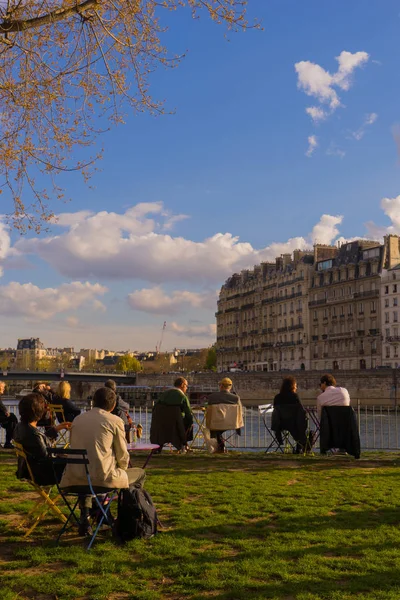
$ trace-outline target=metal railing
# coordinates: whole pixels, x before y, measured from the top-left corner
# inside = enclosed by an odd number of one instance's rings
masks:
[[[357,400],[352,399],[352,404],[357,416],[362,450],[378,450],[391,451],[400,450],[400,408],[392,406],[373,405],[369,406],[363,405]],[[240,436],[235,433],[234,438],[235,444],[239,449],[262,450],[269,446],[272,440],[264,424],[262,416],[259,412],[258,406],[243,407],[245,425]],[[150,429],[152,413],[152,409],[147,407],[138,407],[130,411],[131,417],[136,424],[140,423],[143,428],[143,442],[150,442]],[[18,416],[18,408],[17,403],[9,404],[5,402],[7,409]],[[200,437],[195,441],[194,448],[202,447],[204,440]],[[4,444],[5,432],[1,427],[0,432],[0,443]],[[195,434],[198,426],[195,421]],[[200,409],[192,407],[196,412]],[[315,429],[311,423],[310,428]]]

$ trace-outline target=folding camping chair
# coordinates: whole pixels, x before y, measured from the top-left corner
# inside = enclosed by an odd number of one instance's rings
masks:
[[[295,451],[296,444],[292,440],[291,436],[289,432],[285,430],[282,431],[282,436],[283,444],[280,444],[275,433],[271,427],[271,421],[272,415],[274,408],[273,404],[266,404],[264,405],[259,405],[258,408],[259,414],[261,415],[266,429],[271,438],[271,441],[267,448],[266,447],[265,453],[271,452],[292,453]]]
[[[64,408],[62,404],[48,404],[48,408],[50,416],[51,423],[52,427],[56,425],[59,415],[61,415],[61,422],[65,422]],[[54,443],[55,446],[62,446],[64,449],[69,447],[70,442],[69,439],[69,430],[61,430],[58,436]]]
[[[206,409],[206,428],[211,432],[219,433],[223,446],[227,445],[232,448],[237,448],[238,446],[236,442],[237,435],[240,435],[240,429],[244,427],[243,414],[243,408],[240,399],[237,404],[229,404],[221,403],[208,405]]]
[[[57,519],[64,523],[68,520],[56,505],[60,498],[59,493],[51,498],[51,493],[54,486],[41,486],[36,483],[25,452],[22,445],[14,440],[13,442],[14,447],[17,456],[25,461],[30,479],[21,479],[21,481],[25,481],[31,485],[39,496],[33,507],[28,513],[25,519],[18,527],[21,528],[27,525],[28,522],[31,521],[28,529],[24,536],[25,537],[29,536],[49,511],[53,513]]]
[[[112,503],[118,496],[118,490],[100,486],[93,486],[91,480],[89,470],[89,460],[87,457],[87,450],[83,449],[48,448],[48,455],[52,462],[54,471],[56,471],[56,465],[63,465],[65,466],[69,464],[82,465],[87,481],[87,485],[80,485],[63,488],[57,483],[58,491],[69,511],[69,514],[58,535],[56,542],[58,543],[61,537],[66,530],[74,525],[73,521],[79,526],[79,518],[76,513],[81,496],[90,496],[94,499],[97,506],[97,525],[87,547],[89,551],[102,525],[111,523],[111,518],[110,508]],[[74,504],[68,500],[69,495],[76,498]]]

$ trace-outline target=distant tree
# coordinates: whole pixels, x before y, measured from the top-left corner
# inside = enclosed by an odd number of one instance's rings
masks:
[[[116,365],[116,370],[122,372],[137,372],[141,370],[141,363],[134,357],[128,355],[124,355],[118,358]]]
[[[160,19],[168,12],[187,7],[196,19],[202,11],[217,23],[224,24],[232,31],[252,27],[246,19],[246,0],[0,0],[0,192],[6,189],[14,203],[14,211],[9,217],[13,225],[23,230],[26,226],[38,231],[53,215],[49,199],[63,198],[63,192],[54,180],[54,175],[75,170],[80,171],[86,179],[101,152],[81,160],[77,159],[109,126],[123,122],[123,104],[135,112],[164,113],[163,103],[152,99],[149,90],[149,75],[159,67],[175,67],[184,56],[170,56],[162,41],[165,29]],[[51,190],[42,189],[34,179],[40,173],[49,176]],[[106,117],[107,123],[98,123],[97,117]],[[32,199],[26,205],[27,193]]]
[[[36,362],[36,367],[38,371],[49,371],[47,372],[55,371],[57,370],[57,366],[56,359],[57,358],[49,356],[45,356],[41,358]]]
[[[10,364],[11,364],[10,357],[7,353],[1,353],[0,356],[0,369],[3,371],[8,369]]]
[[[217,367],[217,355],[215,346],[211,346],[213,347],[210,347],[207,353],[205,365],[206,370],[211,370],[215,371]]]

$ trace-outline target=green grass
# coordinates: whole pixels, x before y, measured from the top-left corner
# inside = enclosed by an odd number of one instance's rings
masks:
[[[127,599],[150,600],[168,599],[261,600],[265,598],[279,600],[400,600],[399,504],[400,500],[399,454],[368,454],[358,461],[347,458],[300,457],[253,454],[230,454],[226,456],[190,455],[164,455],[153,458],[149,465],[146,486],[159,510],[165,530],[150,541],[135,540],[122,547],[116,546],[106,532],[96,541],[92,551],[86,553],[83,541],[69,533],[58,547],[53,543],[59,524],[49,519],[43,522],[27,542],[16,525],[30,504],[30,487],[15,480],[15,462],[11,453],[1,452],[0,457],[0,578],[1,600],[123,600]]]

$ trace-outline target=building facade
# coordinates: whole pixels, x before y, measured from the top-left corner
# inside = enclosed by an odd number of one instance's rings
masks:
[[[252,270],[246,270],[229,278],[221,288],[216,316],[217,322],[217,364],[219,372],[234,368],[259,371],[279,371],[302,369],[329,370],[375,368],[389,363],[382,358],[390,353],[390,367],[395,365],[400,343],[397,319],[398,288],[393,278],[400,278],[400,253],[399,236],[385,236],[384,244],[375,241],[357,240],[337,246],[315,245],[311,251],[295,251],[293,255],[285,254],[270,263],[263,263]],[[390,306],[389,317],[391,328],[382,326],[383,305],[388,302]],[[391,285],[384,283],[384,278],[392,281]],[[387,284],[390,291],[384,297]]]
[[[343,245],[339,248],[332,248],[331,258],[315,262],[309,293],[311,369],[323,370],[375,368],[380,365],[381,349],[380,308],[380,276],[383,258],[383,247],[377,242],[357,240]]]
[[[381,283],[381,318],[382,340],[382,364],[389,367],[396,368],[400,367],[400,339],[399,320],[400,302],[399,298],[400,290],[400,252],[399,239],[395,236],[387,236],[385,247],[384,268],[382,272]]]
[[[29,338],[27,339],[18,339],[16,354],[16,367],[25,370],[35,370],[39,360],[46,356],[46,351],[43,344],[39,338]]]
[[[219,370],[228,370],[233,367],[249,370],[274,371],[285,369],[310,369],[310,361],[307,332],[308,326],[308,314],[307,305],[309,281],[312,273],[313,259],[313,252],[294,251],[293,257],[289,254],[282,255],[273,262],[265,262],[251,270],[246,270],[229,278],[221,290],[216,316],[217,320],[217,365]]]

